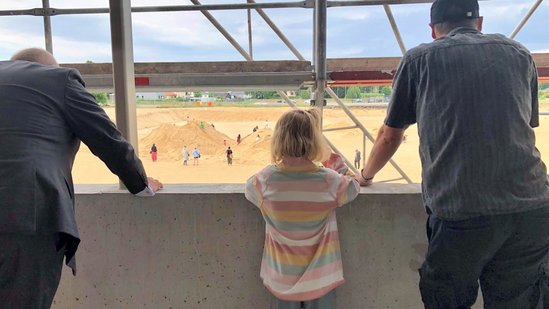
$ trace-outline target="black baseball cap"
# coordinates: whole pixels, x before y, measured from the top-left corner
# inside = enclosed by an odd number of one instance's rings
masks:
[[[460,21],[466,19],[471,19],[479,17],[479,7],[478,0],[435,0],[431,7],[431,23],[435,24],[448,21]]]

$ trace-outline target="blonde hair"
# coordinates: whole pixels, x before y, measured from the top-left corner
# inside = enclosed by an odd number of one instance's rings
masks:
[[[285,112],[277,122],[274,131],[271,142],[271,160],[275,163],[281,162],[284,157],[302,157],[314,161],[322,161],[328,158],[330,154],[330,149],[322,134],[320,125],[321,113],[316,107],[308,110],[294,109]]]

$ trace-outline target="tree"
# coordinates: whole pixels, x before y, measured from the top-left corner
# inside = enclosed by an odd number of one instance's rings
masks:
[[[298,91],[298,97],[302,99],[310,99],[311,97],[311,90],[310,88],[306,88],[306,89]]]
[[[249,93],[253,97],[257,99],[267,99],[280,98],[276,91],[253,91]]]
[[[105,105],[108,101],[108,97],[107,93],[93,93],[94,96],[97,102],[101,105]]]
[[[380,88],[380,92],[386,97],[389,97],[392,93],[392,88],[388,86],[383,86]]]
[[[361,98],[361,92],[360,87],[354,86],[350,87],[349,87],[346,94],[346,98],[353,99]]]
[[[340,98],[345,98],[346,96],[346,87],[332,87],[332,89],[339,99]]]

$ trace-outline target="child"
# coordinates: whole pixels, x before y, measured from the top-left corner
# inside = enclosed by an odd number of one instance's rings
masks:
[[[276,124],[271,143],[271,153],[273,164],[266,167],[247,181],[245,194],[247,199],[257,206],[261,211],[266,224],[265,241],[260,276],[266,288],[275,296],[278,308],[334,308],[333,290],[344,282],[337,227],[335,209],[355,199],[359,191],[359,183],[350,175],[343,175],[348,169],[338,154],[332,154],[324,164],[327,168],[320,167],[315,163],[329,156],[329,149],[320,131],[320,114],[317,109],[303,110],[294,109],[283,114]]]

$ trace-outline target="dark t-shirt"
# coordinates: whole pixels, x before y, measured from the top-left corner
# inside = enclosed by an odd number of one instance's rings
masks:
[[[407,52],[398,68],[393,85],[393,92],[385,122],[388,127],[404,128],[417,122],[420,141],[420,156],[422,164],[422,182],[424,204],[436,215],[444,219],[459,220],[479,216],[521,212],[549,205],[549,183],[546,168],[535,145],[534,127],[538,126],[537,72],[532,58],[528,50],[518,43],[498,34],[483,34],[472,28],[457,28],[444,37],[427,44],[423,44]]]

